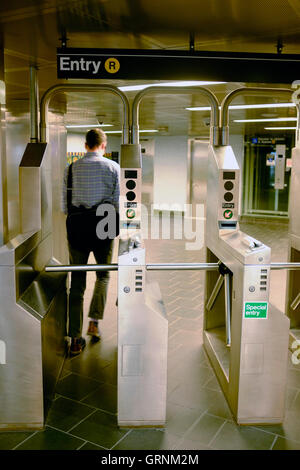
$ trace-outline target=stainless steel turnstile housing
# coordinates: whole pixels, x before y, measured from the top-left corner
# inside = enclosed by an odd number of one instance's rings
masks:
[[[43,428],[49,405],[53,397],[55,386],[65,358],[66,346],[65,340],[67,303],[66,284],[66,273],[47,273],[43,270],[46,264],[59,265],[53,256],[52,224],[53,220],[51,161],[50,148],[44,144],[28,144],[19,168],[21,217],[21,233],[0,248],[0,297],[1,301],[0,330],[0,338],[5,347],[5,359],[0,366],[0,430],[22,430]]]
[[[300,183],[300,142],[298,142],[298,146],[292,150],[292,168],[290,192],[289,209],[290,224],[289,225],[289,262],[300,262],[300,220],[299,205]],[[288,271],[287,281],[286,311],[291,323],[290,336],[290,346],[292,350],[298,348],[300,343],[300,271]],[[293,344],[297,339],[299,343]]]
[[[143,427],[148,426],[164,426],[166,418],[168,329],[168,323],[158,284],[149,282],[146,271],[145,248],[141,238],[141,150],[139,144],[122,145],[121,152],[120,222],[120,233],[118,267],[118,422],[119,426]]]
[[[238,217],[238,194],[240,172],[236,159],[230,146],[210,147],[209,149],[206,240],[207,252],[207,262],[220,262],[220,273],[208,271],[206,275],[204,326],[204,346],[235,418],[238,424],[248,424],[279,423],[283,421],[285,406],[285,394],[287,374],[289,319],[269,302],[270,263],[271,255],[270,248],[239,230]]]

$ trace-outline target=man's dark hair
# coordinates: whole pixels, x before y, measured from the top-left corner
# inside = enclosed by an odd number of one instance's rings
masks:
[[[106,143],[107,140],[106,135],[101,129],[92,129],[88,131],[86,135],[86,142],[87,146],[91,149],[99,146],[104,142]]]

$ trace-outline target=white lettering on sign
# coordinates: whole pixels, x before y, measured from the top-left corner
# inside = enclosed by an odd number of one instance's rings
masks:
[[[84,60],[86,59],[82,58],[79,60],[74,60],[70,57],[64,56],[66,57],[60,57],[60,70],[63,71],[83,71],[92,72],[92,74],[97,74],[100,68],[101,62],[102,61]]]
[[[0,364],[4,365],[5,363],[6,365],[6,345],[4,341],[2,340],[0,340]]]

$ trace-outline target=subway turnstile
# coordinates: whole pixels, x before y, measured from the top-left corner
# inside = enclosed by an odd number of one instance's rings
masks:
[[[120,233],[118,269],[118,426],[163,426],[166,419],[167,367],[168,333],[168,323],[158,283],[150,283],[147,279],[145,260],[145,250],[141,238],[141,180],[140,145],[123,145],[121,151],[120,223]]]
[[[206,240],[207,252],[207,263],[219,262],[219,272],[207,271],[206,278],[204,324],[204,346],[235,418],[238,424],[248,424],[279,423],[283,421],[285,406],[285,392],[287,376],[289,324],[289,319],[269,302],[270,261],[271,253],[270,248],[239,230],[238,217],[238,204],[240,171],[231,147],[229,145],[209,148]]]
[[[205,94],[210,96],[214,118],[209,156],[206,235],[207,245],[207,263],[145,264],[145,248],[141,238],[141,168],[140,147],[138,143],[138,107],[142,95],[136,96],[133,107],[132,144],[122,143],[121,154],[120,234],[118,264],[107,265],[49,266],[45,271],[62,272],[80,270],[91,271],[118,270],[118,425],[123,426],[159,426],[165,424],[166,414],[168,325],[159,287],[147,279],[147,270],[206,270],[206,282],[204,325],[204,345],[234,416],[239,424],[255,424],[278,423],[283,422],[287,373],[289,318],[269,303],[270,269],[300,269],[300,263],[270,263],[272,250],[261,242],[240,231],[238,221],[238,207],[240,170],[232,150],[227,143],[229,132],[226,122],[226,110],[233,95],[244,91],[257,93],[257,89],[234,90],[225,100],[227,106],[222,106],[222,144],[219,148],[217,109],[219,105],[207,90]],[[293,302],[293,307],[298,308],[298,293]]]
[[[56,384],[63,365],[66,352],[66,319],[67,307],[66,272],[45,273],[44,268],[46,264],[59,265],[53,255],[52,208],[52,195],[51,162],[56,156],[46,144],[31,143],[27,145],[19,168],[20,186],[21,224],[22,232],[0,248],[0,292],[1,304],[0,327],[0,340],[5,346],[5,356],[0,363],[0,430],[22,430],[43,428],[48,409],[54,394]]]

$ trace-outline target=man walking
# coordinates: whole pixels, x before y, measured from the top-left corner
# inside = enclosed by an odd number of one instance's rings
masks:
[[[83,158],[73,163],[72,168],[67,167],[64,174],[62,200],[62,209],[65,214],[76,213],[76,217],[81,225],[88,221],[87,215],[102,202],[112,204],[118,214],[119,206],[119,191],[120,168],[117,163],[103,157],[106,148],[107,140],[105,133],[98,129],[92,129],[87,132],[85,147],[87,152]],[[71,285],[69,297],[69,335],[71,339],[70,355],[77,355],[81,353],[85,345],[85,340],[82,336],[83,310],[83,302],[86,285],[86,271],[76,271],[71,273]],[[74,228],[67,223],[68,231],[68,240],[70,264],[86,264],[91,251],[93,251],[97,264],[110,264],[112,256],[113,238],[98,239],[91,247],[85,237],[79,238],[75,244],[72,239]],[[89,311],[89,325],[87,333],[97,342],[100,338],[98,323],[103,317],[106,300],[109,277],[109,271],[98,271],[96,275],[96,281]]]

